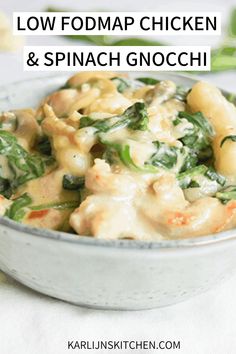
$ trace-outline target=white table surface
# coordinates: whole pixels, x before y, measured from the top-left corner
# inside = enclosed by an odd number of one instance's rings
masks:
[[[236,275],[228,281],[209,292],[177,305],[160,309],[136,312],[117,312],[86,309],[67,304],[36,293],[10,279],[0,272],[0,354],[54,354],[68,353],[67,346],[67,340],[119,340],[145,340],[149,339],[181,341],[181,350],[160,352],[167,353],[176,352],[190,354],[236,354]],[[166,1],[147,0],[143,1],[121,0],[117,2],[88,0],[84,2],[69,0],[37,0],[33,1],[25,0],[0,0],[0,9],[11,15],[12,11],[39,11],[50,5],[56,5],[61,7],[82,10],[128,10],[132,11],[151,10],[191,11],[192,10],[221,11],[224,19],[233,4],[234,0],[216,1]],[[47,75],[47,73],[29,73],[23,72],[22,63],[22,52],[12,54],[6,53],[0,53],[0,85],[35,76]],[[205,76],[206,79],[235,92],[236,73],[218,74]],[[26,43],[33,44],[59,45],[69,43],[64,39],[55,37],[29,37]],[[220,38],[204,37],[194,37],[194,44],[215,44]],[[174,44],[193,44],[193,38],[183,37],[164,38]],[[136,353],[147,353],[147,351],[136,351]]]

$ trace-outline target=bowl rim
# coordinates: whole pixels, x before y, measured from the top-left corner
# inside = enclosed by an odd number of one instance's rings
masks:
[[[4,226],[11,230],[13,230],[30,235],[62,242],[71,243],[80,245],[93,246],[107,248],[142,250],[153,249],[179,249],[196,247],[210,245],[235,239],[236,237],[236,229],[232,229],[214,234],[202,236],[171,240],[135,240],[113,239],[100,239],[90,236],[79,235],[66,232],[40,228],[31,227],[14,221],[3,216],[0,216],[0,225]],[[71,73],[59,73],[57,74],[51,74],[41,77],[28,78],[24,80],[20,80],[6,84],[0,86],[0,92],[8,91],[11,87],[15,87],[26,82],[40,81],[48,79],[52,79],[67,78],[71,76]],[[196,82],[203,79],[195,76],[170,72],[137,72],[140,76],[144,76],[144,74],[166,76],[179,78],[188,81]],[[227,90],[221,89],[221,91],[227,94]],[[136,72],[135,72],[128,73],[135,76]]]
[[[204,246],[213,245],[227,241],[234,240],[236,239],[236,229],[233,229],[209,235],[182,239],[168,240],[142,240],[108,239],[101,239],[90,236],[79,235],[66,232],[40,228],[31,227],[12,220],[6,217],[0,216],[0,225],[7,227],[10,231],[17,231],[31,236],[58,241],[64,243],[71,243],[83,246],[83,245],[101,247],[103,248],[143,250],[152,249],[183,249]]]

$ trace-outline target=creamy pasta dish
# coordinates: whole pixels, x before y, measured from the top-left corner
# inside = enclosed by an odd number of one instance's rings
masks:
[[[125,75],[107,72],[78,73],[67,81],[65,85],[45,98],[36,110],[30,109],[16,110],[0,113],[0,215],[30,226],[64,231],[104,239],[121,239],[154,240],[187,238],[215,233],[236,227],[236,107],[216,88],[207,82],[197,82],[189,90],[168,80],[160,81],[150,77],[132,79]]]

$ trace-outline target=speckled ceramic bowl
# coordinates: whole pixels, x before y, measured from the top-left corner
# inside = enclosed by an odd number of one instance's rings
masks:
[[[120,241],[99,240],[92,238],[40,229],[30,228],[12,221],[5,218],[0,218],[0,269],[27,286],[42,293],[79,305],[109,309],[144,309],[164,306],[176,303],[207,290],[231,274],[236,269],[236,231],[234,230],[204,237],[173,241],[151,242],[142,242],[126,240]],[[20,82],[0,89],[0,111],[10,109],[36,105],[42,97],[61,86],[65,82],[66,76],[59,76]],[[194,79],[168,74],[158,74],[157,77],[173,79],[177,83],[190,87],[194,83]],[[151,74],[143,73],[145,77]]]

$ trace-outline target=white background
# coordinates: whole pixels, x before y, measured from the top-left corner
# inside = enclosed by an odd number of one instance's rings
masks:
[[[65,349],[67,340],[79,339],[86,340],[106,339],[139,340],[153,339],[162,340],[181,340],[181,349],[173,353],[196,354],[236,354],[236,276],[207,293],[180,304],[167,308],[137,312],[110,312],[84,309],[57,301],[36,293],[22,286],[17,284],[0,273],[0,354],[53,354],[70,353]],[[11,15],[11,11],[39,11],[50,5],[79,10],[154,11],[221,11],[224,19],[235,1],[191,0],[176,1],[166,0],[136,0],[102,1],[88,0],[84,1],[68,0],[34,0],[0,0],[0,9]],[[47,75],[47,73],[23,72],[22,52],[14,54],[0,54],[0,85],[26,78]],[[179,45],[204,45],[215,44],[220,38],[204,36],[205,37],[179,37],[165,38],[170,44]],[[205,79],[215,82],[217,85],[236,92],[236,73],[230,72],[204,76]],[[71,45],[67,40],[57,37],[30,37],[26,40],[28,45]],[[156,351],[163,353],[171,353],[174,351]],[[138,351],[132,353],[148,353]]]

